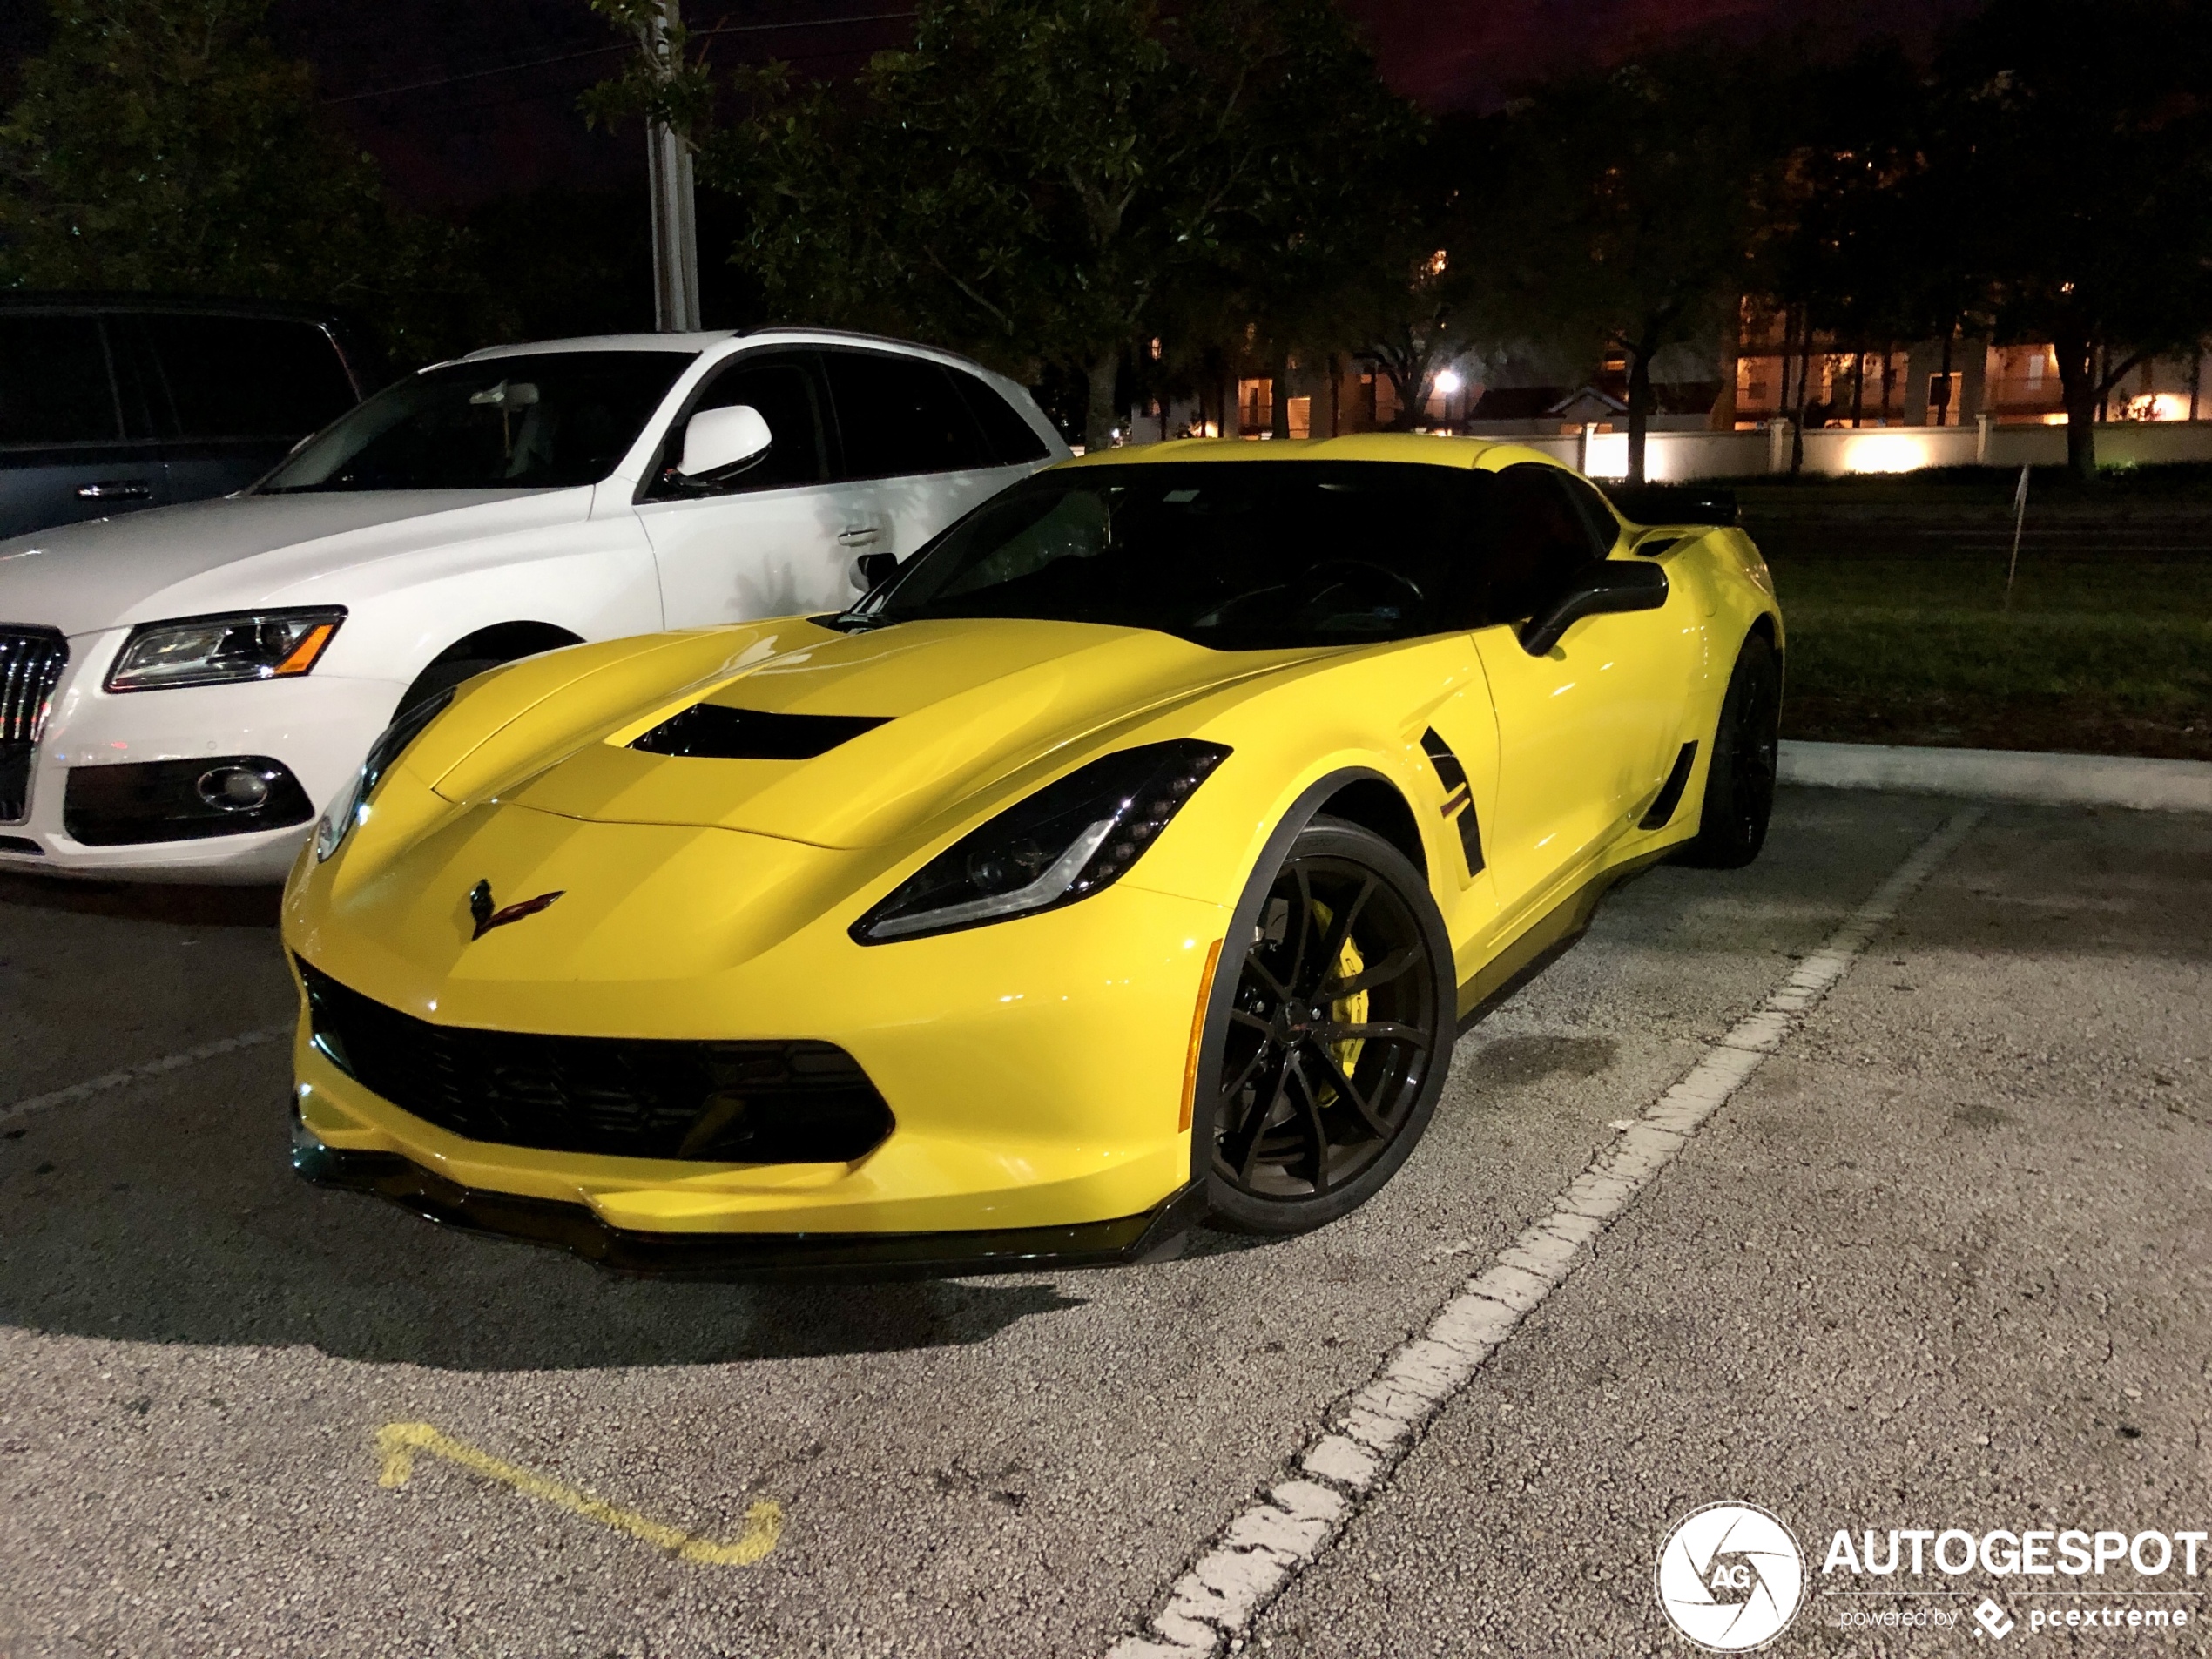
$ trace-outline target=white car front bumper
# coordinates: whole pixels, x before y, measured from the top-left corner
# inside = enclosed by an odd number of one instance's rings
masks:
[[[100,683],[127,630],[116,630],[71,638],[71,659],[57,688],[34,762],[27,815],[22,822],[0,823],[0,870],[118,879],[216,883],[253,883],[282,880],[323,805],[355,772],[370,744],[389,721],[404,686],[397,682],[309,674],[297,678],[111,694]],[[70,833],[65,816],[69,775],[75,769],[245,755],[274,759],[294,774],[312,805],[308,821],[277,828],[181,840],[89,846]]]

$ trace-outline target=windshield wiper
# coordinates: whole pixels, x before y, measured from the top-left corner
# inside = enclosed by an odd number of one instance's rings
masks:
[[[860,634],[891,624],[891,619],[870,613],[849,610],[831,615],[813,617],[808,619],[819,626],[848,634]]]

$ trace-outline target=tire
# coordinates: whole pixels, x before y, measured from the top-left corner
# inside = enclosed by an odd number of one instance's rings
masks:
[[[1258,873],[1239,906],[1217,974],[1201,1051],[1194,1112],[1193,1177],[1204,1181],[1211,1225],[1257,1234],[1298,1233],[1339,1218],[1379,1191],[1411,1153],[1432,1118],[1455,1040],[1456,991],[1449,941],[1424,878],[1397,849],[1370,830],[1319,817],[1295,836],[1278,867]]]
[[[1770,823],[1777,778],[1781,681],[1779,659],[1773,645],[1763,632],[1747,637],[1730,675],[1716,730],[1698,832],[1680,853],[1681,862],[1708,868],[1737,868],[1750,865],[1761,852]]]
[[[394,718],[429,698],[504,664],[509,658],[469,658],[435,661],[427,666],[404,692],[395,709]]]

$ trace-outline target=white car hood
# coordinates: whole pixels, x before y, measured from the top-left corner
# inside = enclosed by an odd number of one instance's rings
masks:
[[[549,490],[361,491],[230,496],[64,526],[0,542],[0,622],[53,626],[72,636],[136,623],[278,604],[347,603],[341,575],[361,565],[475,539],[573,522],[589,515],[594,491],[584,487]]]

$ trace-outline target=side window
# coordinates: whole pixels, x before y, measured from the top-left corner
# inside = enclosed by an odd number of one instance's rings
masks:
[[[1491,583],[1487,619],[1492,623],[1516,622],[1535,614],[1563,594],[1577,576],[1597,558],[1595,532],[1564,486],[1574,482],[1557,469],[1532,462],[1507,467],[1498,474],[1498,486],[1493,494]]]
[[[143,317],[144,328],[174,412],[178,436],[185,441],[250,438],[296,439],[323,427],[358,400],[329,336],[314,324],[281,320],[152,314]]]
[[[0,445],[17,446],[115,441],[120,435],[117,407],[98,323],[90,317],[0,316]]]
[[[837,350],[823,354],[842,442],[844,477],[860,479],[974,469],[997,464],[967,405],[956,391],[948,371],[927,360],[877,353]]]
[[[951,369],[946,371],[978,423],[998,464],[1011,465],[1046,459],[1051,452],[1030,424],[1001,395],[979,377],[961,370]]]
[[[818,381],[810,366],[810,354],[742,355],[723,368],[707,384],[689,414],[671,428],[650,499],[668,499],[747,492],[823,482],[827,477],[826,428]],[[772,435],[771,447],[760,459],[735,469],[728,477],[688,481],[677,472],[690,416],[705,409],[749,405],[761,414]]]
[[[1599,491],[1579,477],[1563,471],[1554,475],[1588,529],[1596,558],[1609,556],[1619,538],[1622,528],[1611,508]]]

